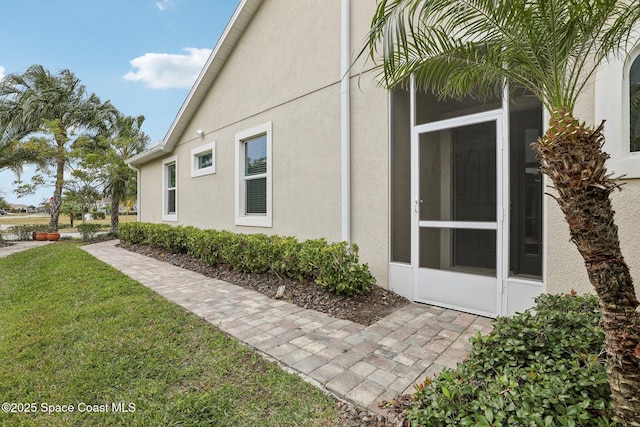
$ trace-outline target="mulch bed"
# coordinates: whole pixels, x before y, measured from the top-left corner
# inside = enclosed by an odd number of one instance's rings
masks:
[[[281,277],[271,274],[252,274],[235,271],[225,264],[214,266],[207,266],[185,254],[172,254],[151,246],[125,243],[120,243],[119,247],[147,256],[217,279],[259,292],[270,297],[274,298],[280,286],[285,285],[285,290],[282,299],[302,307],[319,311],[336,318],[348,320],[367,326],[372,324],[396,310],[410,303],[406,298],[378,286],[373,286],[372,292],[365,294],[355,294],[350,296],[338,295],[311,281],[299,281]]]
[[[373,286],[372,292],[365,294],[355,294],[351,296],[338,295],[310,281],[297,281],[270,274],[249,274],[231,270],[229,266],[224,264],[213,267],[205,265],[185,254],[172,254],[151,246],[120,242],[119,247],[175,265],[201,274],[259,292],[270,297],[275,297],[279,287],[286,286],[282,299],[302,307],[317,310],[336,318],[348,320],[364,325],[370,325],[411,302],[406,298],[377,286]],[[399,427],[410,426],[405,417],[406,409],[411,403],[411,396],[398,396],[391,402],[379,402],[380,407],[385,407],[386,415],[374,414],[369,411],[346,402],[338,402],[340,409],[340,427]]]

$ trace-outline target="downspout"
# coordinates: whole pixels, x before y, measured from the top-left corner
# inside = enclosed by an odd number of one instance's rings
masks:
[[[350,244],[351,242],[351,144],[350,135],[351,131],[350,122],[350,17],[350,0],[342,0],[341,11],[341,125],[341,220],[342,240]]]

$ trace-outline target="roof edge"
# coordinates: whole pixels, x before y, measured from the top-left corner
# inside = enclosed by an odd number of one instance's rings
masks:
[[[217,78],[224,65],[261,4],[264,0],[241,0],[208,59],[177,114],[161,144],[162,148],[154,147],[127,160],[127,164],[140,165],[172,151],[182,136],[187,126]]]
[[[165,149],[166,145],[164,143],[160,143],[142,152],[137,154],[130,157],[125,160],[125,164],[132,166],[138,166],[157,158],[165,154],[167,150]]]

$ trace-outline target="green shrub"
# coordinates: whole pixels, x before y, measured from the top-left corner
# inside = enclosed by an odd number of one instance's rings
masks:
[[[202,230],[192,227],[172,226],[165,224],[133,223],[120,224],[119,238],[123,241],[136,244],[149,244],[174,253],[185,253],[208,265],[215,265],[221,262],[226,262],[235,270],[254,274],[270,273],[297,279],[309,278],[337,293],[350,294],[354,292],[369,292],[375,281],[366,264],[359,264],[358,249],[355,244],[349,247],[345,242],[328,244],[326,239],[310,240],[300,243],[294,237],[270,236],[263,234],[238,234],[227,231]]]
[[[597,299],[591,295],[582,297],[554,295],[542,295],[536,300],[537,306],[511,318],[497,318],[491,335],[472,338],[473,348],[468,360],[458,365],[456,370],[445,369],[435,380],[427,379],[424,385],[417,387],[414,406],[408,411],[408,418],[418,425],[489,426],[615,426],[610,399],[610,391],[603,359],[604,335],[599,325],[600,318]]]
[[[206,265],[213,266],[221,262],[220,245],[218,237],[219,233],[214,230],[200,230],[193,228],[187,232],[188,246],[187,254],[190,256],[199,260]]]
[[[358,246],[353,243],[350,247],[344,242],[328,244],[325,238],[303,242],[300,255],[303,274],[314,279],[319,284],[328,288],[337,293],[351,294],[353,292],[369,292],[373,283],[367,264],[359,264]]]
[[[120,223],[119,226],[119,236],[121,240],[133,244],[150,244],[148,237],[148,231],[154,224],[142,223]]]
[[[100,224],[88,223],[80,224],[77,227],[78,232],[81,234],[82,240],[85,242],[93,240],[95,238],[96,234],[102,227]]]
[[[47,232],[49,228],[47,224],[26,224],[22,225],[15,225],[7,228],[6,233],[16,235],[17,240],[32,240],[32,236],[34,232]]]
[[[295,237],[272,235],[270,238],[272,257],[270,268],[271,273],[295,279],[302,280],[303,276],[300,266],[300,256],[301,244]]]

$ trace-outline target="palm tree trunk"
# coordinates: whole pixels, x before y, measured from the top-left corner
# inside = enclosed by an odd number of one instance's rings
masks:
[[[49,225],[52,230],[58,230],[58,226],[60,211],[62,200],[63,177],[65,164],[64,158],[58,158],[56,162],[56,177],[54,193],[53,198],[53,202],[51,208],[50,223]]]
[[[594,130],[580,123],[569,114],[559,113],[552,117],[548,132],[534,145],[542,163],[541,170],[551,178],[557,193],[554,197],[560,206],[569,225],[571,239],[576,245],[584,260],[589,278],[599,298],[607,357],[607,368],[613,403],[617,415],[624,426],[640,426],[640,319],[636,309],[639,305],[630,273],[622,255],[610,197],[612,191],[621,185],[606,172],[605,163],[609,156],[601,150],[604,138],[601,132],[603,125]]]
[[[117,235],[119,227],[119,210],[120,200],[116,195],[112,194],[111,199],[111,233]]]

